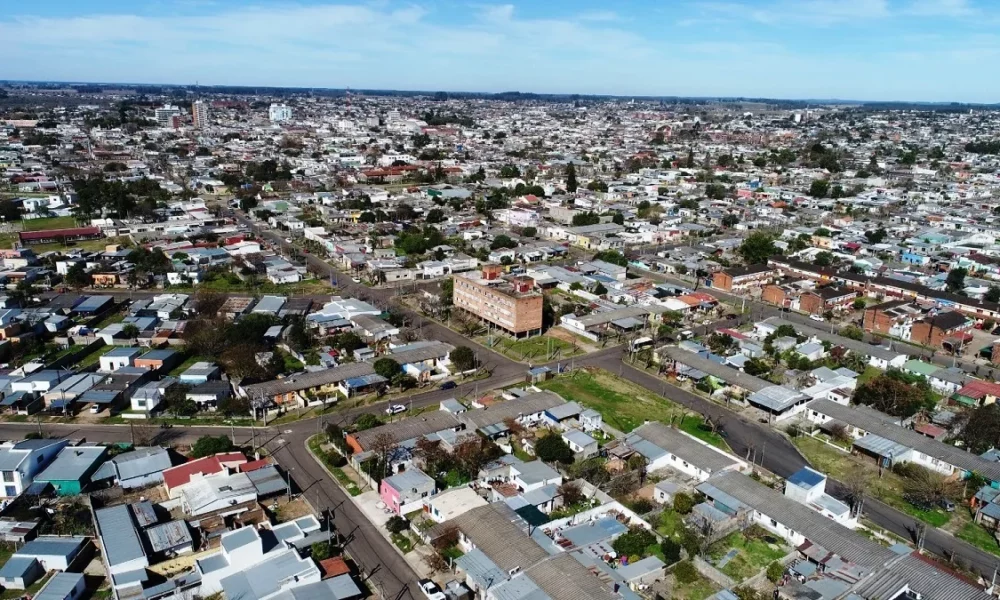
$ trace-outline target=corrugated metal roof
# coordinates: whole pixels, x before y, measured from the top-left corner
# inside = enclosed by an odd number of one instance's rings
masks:
[[[43,589],[33,596],[33,600],[65,600],[72,597],[73,593],[84,579],[84,575],[80,573],[60,572],[54,575],[48,582]]]
[[[153,552],[163,552],[179,546],[183,546],[192,543],[192,538],[188,527],[185,521],[179,520],[172,521],[151,527],[145,531]]]
[[[146,556],[135,528],[131,513],[127,505],[118,505],[101,509],[95,511],[96,524],[104,549],[105,558],[111,567]]]

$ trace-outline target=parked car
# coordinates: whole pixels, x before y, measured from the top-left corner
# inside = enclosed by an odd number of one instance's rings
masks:
[[[359,284],[361,283],[361,279],[357,277],[353,277],[352,280],[355,283]]]
[[[820,322],[824,321],[824,319],[821,315],[811,314],[810,313],[809,318],[809,319]]]
[[[420,588],[425,596],[430,600],[445,600],[446,596],[438,585],[430,579],[422,579],[418,581]]]
[[[395,405],[391,405],[384,410],[387,415],[393,415],[401,413],[406,411],[406,406],[398,404],[393,404]]]
[[[946,498],[939,501],[939,506],[947,512],[955,512],[956,506],[954,502]]]
[[[454,388],[457,387],[457,383],[453,381],[448,381],[443,383],[438,387],[442,390],[449,390]]]

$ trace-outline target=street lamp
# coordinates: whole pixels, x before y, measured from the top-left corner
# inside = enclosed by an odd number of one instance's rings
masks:
[[[291,493],[290,474],[295,468],[286,468],[286,484],[287,498],[290,503],[291,500]]]

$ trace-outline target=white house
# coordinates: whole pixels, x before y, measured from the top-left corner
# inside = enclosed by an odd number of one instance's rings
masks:
[[[0,445],[0,479],[2,479],[2,498],[12,498],[17,496],[33,483],[35,476],[49,466],[58,454],[60,450],[68,445],[68,440],[39,439],[16,442],[6,442]]]

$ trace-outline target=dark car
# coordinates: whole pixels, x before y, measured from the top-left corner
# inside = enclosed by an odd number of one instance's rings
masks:
[[[443,383],[439,386],[439,389],[444,390],[449,390],[454,388],[458,386],[457,385],[456,382],[452,381],[448,381]]]

